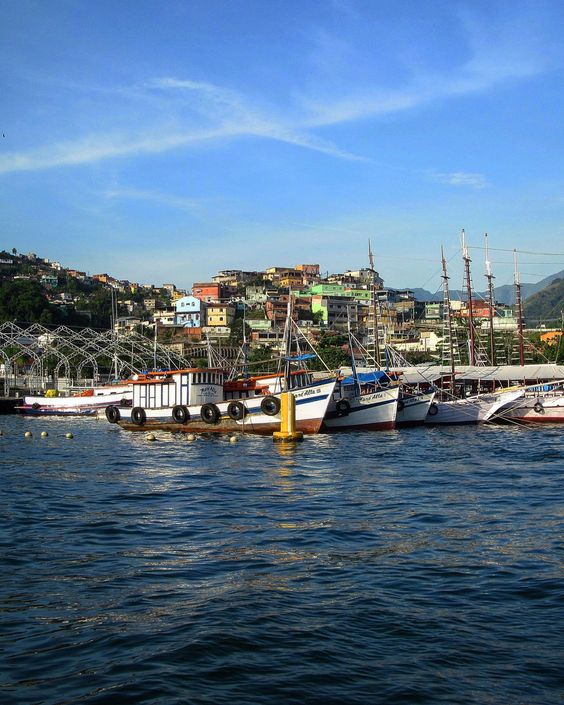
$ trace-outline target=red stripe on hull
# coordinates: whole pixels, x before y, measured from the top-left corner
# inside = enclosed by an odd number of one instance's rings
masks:
[[[223,419],[217,424],[209,424],[199,421],[192,421],[185,424],[179,424],[172,422],[147,420],[146,424],[138,425],[125,420],[117,423],[124,429],[130,431],[164,431],[174,433],[209,433],[222,434],[235,432],[240,433],[248,433],[260,435],[270,435],[275,431],[280,431],[280,422],[255,424],[250,420],[244,424],[238,424],[230,419]],[[315,434],[320,432],[322,419],[310,419],[296,422],[296,429],[306,434]]]

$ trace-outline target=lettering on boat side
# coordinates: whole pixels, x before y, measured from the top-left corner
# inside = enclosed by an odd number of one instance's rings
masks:
[[[307,396],[309,396],[321,393],[321,388],[316,388],[318,389],[310,389],[302,390],[298,392],[294,392],[294,396],[297,398],[301,398]]]

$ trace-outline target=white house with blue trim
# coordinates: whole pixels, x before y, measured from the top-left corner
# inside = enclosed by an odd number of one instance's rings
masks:
[[[175,325],[183,326],[187,328],[198,328],[205,324],[205,303],[196,297],[191,295],[187,295],[175,301]]]

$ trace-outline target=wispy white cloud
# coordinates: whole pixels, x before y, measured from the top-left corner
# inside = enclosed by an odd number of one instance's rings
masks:
[[[479,173],[457,172],[453,172],[451,173],[434,173],[433,178],[439,182],[455,186],[466,186],[478,189],[483,189],[489,185],[485,176]]]
[[[530,42],[519,42],[524,30],[513,23],[508,29],[497,26],[487,31],[468,20],[465,24],[470,55],[464,63],[444,73],[417,71],[403,85],[385,89],[366,84],[351,90],[343,89],[335,100],[333,82],[326,77],[327,92],[320,91],[317,97],[303,96],[293,104],[288,103],[283,107],[264,104],[261,100],[226,87],[207,82],[169,76],[157,77],[139,84],[114,89],[120,101],[129,101],[127,114],[142,115],[135,128],[90,135],[73,141],[51,143],[41,148],[0,154],[0,174],[93,163],[109,159],[182,150],[202,144],[244,138],[254,138],[279,142],[344,160],[371,161],[364,156],[352,153],[317,133],[318,128],[407,111],[440,100],[489,90],[508,81],[527,78],[544,69],[543,60]],[[483,188],[486,184],[481,175],[456,173],[436,177],[448,183]],[[340,52],[350,64],[345,41],[339,38],[336,45],[328,35],[323,41],[331,48],[325,55],[334,56],[334,46],[342,47]],[[333,0],[336,8],[354,10],[354,6],[342,0]]]
[[[104,197],[113,200],[134,200],[152,202],[176,209],[192,211],[199,210],[202,206],[202,202],[195,199],[180,197],[155,191],[126,188],[113,188],[103,192]]]
[[[17,153],[5,153],[0,156],[0,173],[36,170],[96,162],[106,159],[164,152],[208,142],[245,137],[253,137],[272,140],[315,151],[346,160],[364,160],[361,156],[350,153],[331,142],[290,124],[261,112],[237,92],[205,82],[198,82],[167,77],[146,82],[146,90],[177,91],[195,93],[200,96],[198,101],[187,100],[191,109],[205,115],[209,123],[206,127],[192,127],[185,129],[171,129],[168,125],[159,130],[141,131],[135,135],[128,134],[94,135],[72,142],[57,143],[32,151]],[[188,123],[198,122],[191,118]]]

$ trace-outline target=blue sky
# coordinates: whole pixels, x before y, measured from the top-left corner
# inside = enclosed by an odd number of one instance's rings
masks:
[[[470,246],[481,247],[487,230],[491,247],[556,254],[520,254],[523,281],[533,281],[564,268],[564,158],[563,3],[553,2],[321,0],[120,0],[0,0],[0,123],[0,246],[41,254],[93,273],[103,271],[131,280],[187,286],[225,268],[256,269],[314,261],[330,272],[364,267],[369,236],[379,272],[389,286],[439,287],[439,252],[442,243],[451,262],[453,286],[462,284],[458,233],[465,228]],[[511,282],[511,253],[491,252],[498,283]],[[474,249],[474,277],[478,289],[483,281],[483,251]]]

